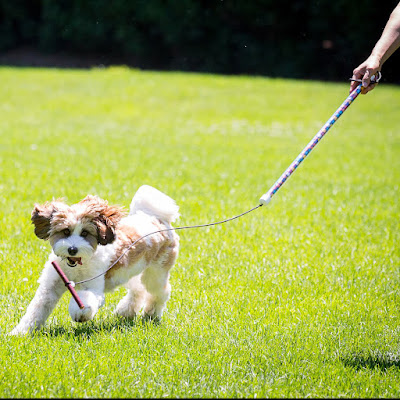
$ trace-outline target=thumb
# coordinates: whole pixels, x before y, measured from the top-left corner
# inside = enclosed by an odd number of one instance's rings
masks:
[[[378,68],[367,68],[365,73],[362,79],[362,86],[366,88],[367,87],[370,85],[371,81],[371,77],[377,72]]]
[[[362,86],[366,88],[367,87],[368,87],[370,83],[370,79],[372,75],[372,71],[371,69],[367,69],[362,79]]]

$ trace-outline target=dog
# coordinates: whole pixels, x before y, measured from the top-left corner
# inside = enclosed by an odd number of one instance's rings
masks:
[[[70,207],[61,200],[55,200],[41,205],[35,204],[31,217],[37,238],[49,241],[52,249],[38,282],[39,287],[25,314],[17,326],[12,330],[11,335],[25,334],[41,328],[63,294],[67,289],[50,262],[56,260],[70,281],[78,282],[105,273],[93,280],[76,285],[76,290],[85,307],[81,310],[72,297],[69,306],[69,314],[75,322],[91,321],[105,300],[105,294],[124,284],[128,292],[115,309],[115,313],[123,317],[132,318],[141,313],[144,318],[160,320],[171,292],[169,280],[170,272],[177,258],[179,249],[179,237],[173,229],[171,224],[179,217],[179,208],[173,199],[153,187],[145,185],[140,187],[132,199],[129,214],[124,211],[123,207],[112,205],[97,196],[89,195]],[[138,238],[160,229],[165,231],[152,234],[132,245]],[[115,261],[116,263],[111,269],[107,270]]]

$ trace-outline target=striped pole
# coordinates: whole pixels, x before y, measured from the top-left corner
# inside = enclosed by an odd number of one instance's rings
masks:
[[[344,112],[348,108],[361,92],[362,85],[360,84],[351,93],[321,129],[313,138],[299,155],[286,170],[270,189],[259,200],[261,205],[267,205],[275,194],[301,163],[319,142]]]

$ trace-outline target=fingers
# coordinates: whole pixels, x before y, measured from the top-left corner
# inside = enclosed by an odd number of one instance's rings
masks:
[[[377,84],[376,82],[375,84],[371,84],[367,87],[362,87],[361,92],[362,94],[366,94],[372,90],[374,89]]]
[[[349,91],[350,93],[356,89],[356,88],[359,84],[359,82],[352,81],[350,84],[350,89]],[[356,78],[351,78],[354,79]]]
[[[364,88],[368,88],[370,85],[371,81],[371,77],[376,74],[377,70],[377,68],[367,68],[362,78],[362,85]]]
[[[374,89],[377,84],[378,83],[372,83],[371,85],[371,79],[374,75],[375,76],[374,80],[375,79],[378,71],[378,68],[367,68],[364,75],[362,79],[362,94],[366,94],[372,90]]]
[[[382,65],[381,59],[375,55],[371,54],[363,63],[353,70],[353,75],[352,79],[357,79],[361,80],[362,88],[361,94],[365,94],[374,89],[377,84],[371,84],[371,80],[372,76],[377,74],[380,69]],[[354,90],[359,84],[358,82],[352,82],[350,86],[350,91]]]
[[[352,79],[358,79],[358,80],[362,79],[365,74],[366,70],[366,67],[365,62],[353,70],[353,74]],[[352,81],[350,85],[350,92],[351,92],[356,89],[360,82]]]
[[[370,71],[370,69],[367,69],[364,74],[362,78],[362,84],[363,88],[367,88],[369,86],[371,74]]]
[[[361,91],[362,95],[367,93],[375,88],[376,84],[371,84],[371,77],[378,72],[379,67],[371,67],[367,61],[359,65],[354,71],[353,69],[353,74],[352,79],[357,79],[361,80],[362,87]],[[359,84],[359,82],[352,81],[350,85],[350,94]]]

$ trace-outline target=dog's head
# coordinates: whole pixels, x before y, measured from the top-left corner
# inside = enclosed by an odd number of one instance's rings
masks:
[[[68,265],[72,267],[82,263],[82,259],[87,259],[91,257],[99,244],[104,245],[111,243],[115,240],[115,234],[116,226],[120,219],[124,216],[124,212],[121,207],[109,205],[107,201],[101,199],[96,196],[89,195],[78,203],[68,207],[62,200],[57,200],[40,205],[36,204],[32,212],[31,220],[35,227],[35,233],[40,239],[49,240],[55,254],[60,257],[67,259]]]

